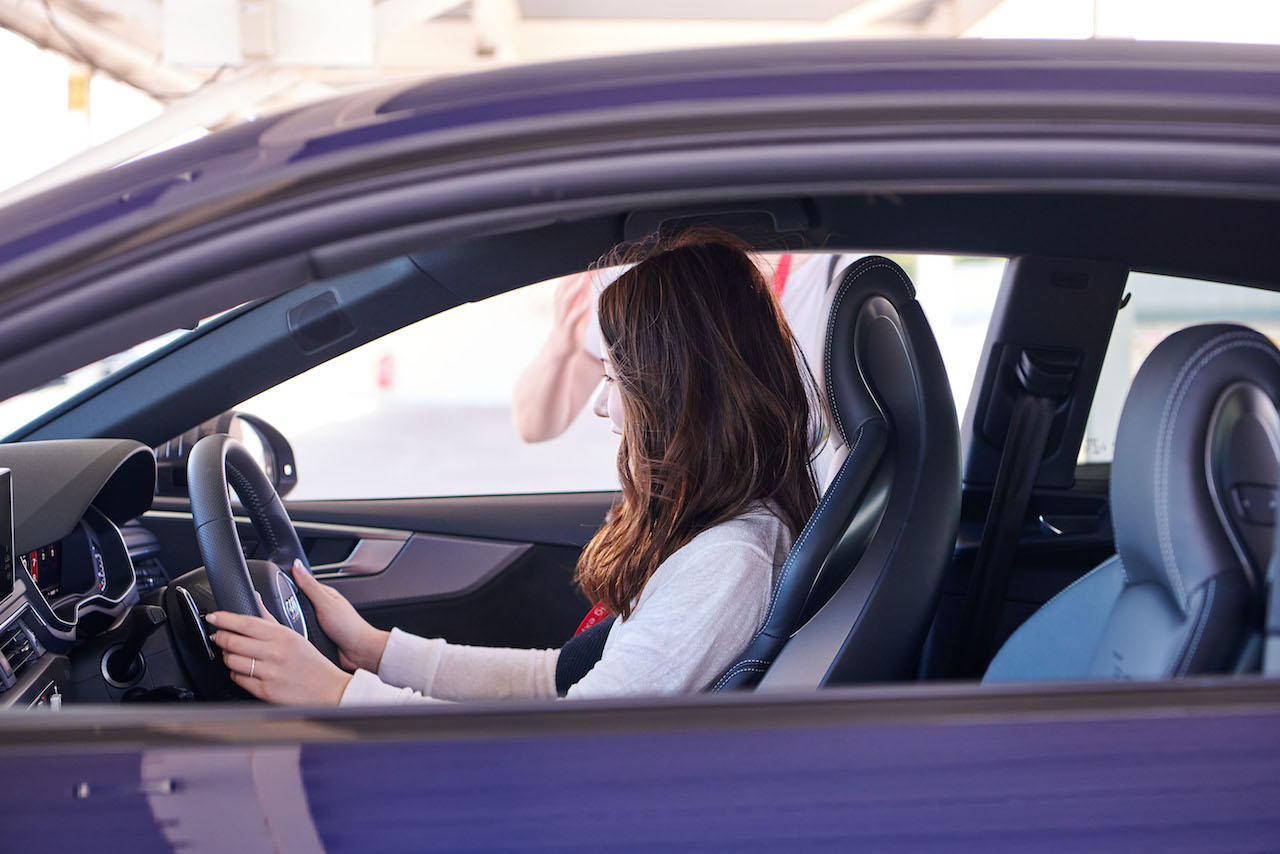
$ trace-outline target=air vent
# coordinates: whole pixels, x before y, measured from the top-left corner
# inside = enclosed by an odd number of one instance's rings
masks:
[[[0,659],[4,659],[0,666],[0,681],[7,688],[19,679],[23,671],[44,652],[21,620],[14,620],[11,624],[0,631]]]
[[[136,522],[131,522],[122,527],[121,532],[135,572],[138,593],[142,594],[167,584],[169,579],[159,558],[160,548],[159,541],[152,532]]]
[[[134,565],[138,592],[142,594],[160,587],[167,583],[167,575],[156,554],[134,558]]]

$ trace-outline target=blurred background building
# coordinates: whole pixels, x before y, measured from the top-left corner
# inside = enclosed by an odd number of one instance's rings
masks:
[[[1275,0],[805,0],[163,0],[0,0],[0,206],[76,177],[192,140],[217,129],[356,87],[559,59],[744,43],[905,38],[1062,38],[1157,39],[1280,44],[1280,3]],[[300,498],[613,489],[616,438],[586,412],[560,440],[523,446],[510,428],[510,386],[550,325],[552,283],[544,283],[433,318],[359,349],[243,405],[283,429],[298,454]],[[1081,460],[1107,461],[1119,407],[1134,370],[1158,339],[1213,306],[1226,319],[1246,320],[1280,336],[1280,302],[1261,292],[1214,293],[1151,276],[1134,276],[1131,303],[1120,316]],[[947,360],[958,408],[963,413],[1004,260],[899,256],[913,274]],[[173,336],[167,336],[0,405],[2,434]],[[441,453],[463,439],[486,449],[483,455]]]

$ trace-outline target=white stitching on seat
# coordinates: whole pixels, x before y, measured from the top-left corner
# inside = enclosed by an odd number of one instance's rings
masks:
[[[1006,641],[1006,645],[1009,643],[1035,621],[1035,618],[1056,601],[1070,592],[1073,588],[1084,583],[1094,575],[1101,573],[1114,563],[1119,565],[1126,587],[1130,582],[1121,557],[1117,554],[1104,561],[1092,570],[1078,578],[1047,601],[1041,606],[1014,631]],[[999,656],[999,649],[989,665],[994,664],[995,658]]]
[[[1174,380],[1164,406],[1157,432],[1157,444],[1155,449],[1156,477],[1156,532],[1161,555],[1162,568],[1173,584],[1179,609],[1185,608],[1185,592],[1180,576],[1168,531],[1167,487],[1164,480],[1168,470],[1165,460],[1174,422],[1170,420],[1176,403],[1179,410],[1184,380],[1193,363],[1224,341],[1246,337],[1244,333],[1234,330],[1214,337],[1193,352],[1184,362]]]
[[[1036,613],[1046,608],[1059,598],[1066,594],[1075,587],[1089,579],[1092,575],[1100,573],[1114,562],[1119,564],[1127,585],[1128,579],[1127,572],[1124,568],[1123,563],[1119,555],[1114,555],[1089,572],[1077,579],[1046,602]]]
[[[865,424],[859,428],[853,444],[835,479],[825,492],[809,521],[805,526],[798,541],[794,544],[777,582],[774,586],[769,607],[766,613],[761,629],[754,637],[758,638],[768,624],[776,606],[777,596],[796,561],[795,558],[813,530],[830,496],[836,492],[837,485],[852,468],[850,464],[865,429]]]
[[[838,485],[844,477],[853,467],[851,463],[865,429],[865,423],[858,430],[851,448],[835,479],[825,492],[817,507],[802,531],[799,539],[793,546],[784,564],[778,580],[773,588],[769,605],[760,629],[752,638],[752,644],[762,636],[775,610],[778,594],[797,560],[797,556],[810,535],[830,498],[836,491]],[[722,681],[732,676],[741,665],[756,662],[768,666],[769,661],[758,659],[749,659],[734,664],[712,688],[717,691]]]
[[[872,258],[859,260],[845,273],[828,314],[827,328],[824,345],[824,370],[827,389],[827,405],[835,418],[837,427],[843,441],[848,445],[848,440],[835,399],[831,377],[831,344],[835,328],[833,322],[837,315],[839,307],[845,296],[859,277],[875,269],[888,269],[895,273],[911,294],[914,290],[909,280],[899,268],[891,263],[885,263],[885,259],[872,256]]]
[[[762,672],[770,662],[762,659],[748,659],[737,663],[722,675],[713,686],[713,690],[719,690],[730,679],[739,672],[751,670],[758,670]]]
[[[726,686],[730,676],[737,675],[737,672],[755,672],[762,673],[766,672],[767,668],[763,666],[755,665],[740,668],[736,668],[725,676],[712,687],[711,691],[720,691]]]
[[[1207,624],[1209,614],[1212,607],[1216,585],[1216,577],[1210,580],[1206,594],[1206,600],[1204,604],[1190,650],[1186,653],[1178,673],[1179,677],[1185,675],[1197,649],[1204,629]]]
[[[901,269],[885,259],[874,257],[856,262],[845,272],[829,312],[824,347],[824,368],[827,391],[827,405],[835,419],[837,428],[844,443],[850,446],[847,456],[836,477],[826,490],[790,553],[772,593],[770,603],[760,629],[753,637],[752,643],[759,639],[768,625],[775,611],[779,592],[797,561],[797,557],[829,503],[830,497],[838,491],[838,486],[852,468],[851,464],[866,428],[866,421],[859,427],[851,445],[845,430],[835,399],[831,367],[831,344],[834,334],[834,319],[845,296],[860,277],[876,269],[888,269],[895,273],[913,300],[913,287]],[[714,684],[712,690],[718,690],[739,672],[757,670],[764,672],[771,660],[747,659],[736,663]]]
[[[1157,534],[1164,571],[1173,582],[1180,610],[1186,608],[1187,595],[1172,545],[1169,518],[1168,485],[1169,462],[1171,455],[1172,433],[1176,426],[1178,413],[1195,379],[1202,370],[1223,353],[1240,348],[1256,349],[1266,354],[1280,366],[1280,357],[1273,348],[1260,341],[1257,333],[1245,331],[1230,331],[1215,337],[1200,347],[1185,361],[1176,378],[1163,412],[1157,435],[1156,458],[1157,468],[1156,479],[1157,497],[1156,520]],[[1199,361],[1188,377],[1187,372]]]

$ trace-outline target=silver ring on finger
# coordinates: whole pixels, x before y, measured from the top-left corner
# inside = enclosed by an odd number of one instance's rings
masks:
[[[249,675],[250,679],[254,677],[254,672],[256,668],[256,658],[251,658],[251,666]]]

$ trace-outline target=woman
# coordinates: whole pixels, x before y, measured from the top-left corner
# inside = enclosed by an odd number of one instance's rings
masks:
[[[735,660],[763,623],[778,570],[817,501],[810,465],[809,376],[797,363],[796,346],[778,304],[744,244],[721,232],[699,231],[685,234],[639,257],[616,259],[634,265],[600,294],[599,321],[605,348],[605,383],[593,407],[621,436],[618,464],[623,499],[580,555],[575,579],[590,598],[617,616],[598,662],[566,691],[569,698],[694,692],[706,688]],[[278,702],[347,704],[556,696],[555,675],[559,651],[467,647],[371,627],[338,592],[318,583],[298,564],[293,575],[314,604],[320,625],[339,647],[345,672],[326,660],[298,634],[266,620],[218,611],[208,617],[234,680],[255,696]]]

